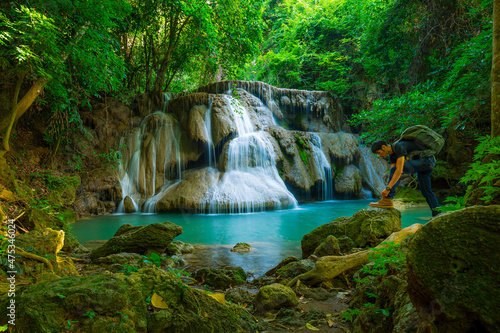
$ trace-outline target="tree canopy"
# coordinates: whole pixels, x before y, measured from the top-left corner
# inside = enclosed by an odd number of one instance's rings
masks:
[[[438,129],[452,128],[458,130],[467,128],[473,137],[478,137],[488,125],[492,36],[492,1],[461,0],[449,1],[355,0],[351,1],[309,0],[299,1],[283,0],[279,1],[268,1],[265,19],[268,26],[262,52],[253,65],[248,65],[242,75],[251,80],[262,80],[281,87],[301,89],[327,90],[338,96],[348,114],[354,114],[352,125],[361,126],[364,138],[370,142],[381,136],[386,139],[396,139],[405,127],[414,124],[425,124]]]

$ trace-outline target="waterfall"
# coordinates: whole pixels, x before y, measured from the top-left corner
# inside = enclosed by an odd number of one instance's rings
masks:
[[[359,168],[363,176],[363,180],[368,186],[372,192],[378,194],[382,192],[385,188],[385,184],[380,173],[377,172],[372,162],[371,155],[371,151],[367,147],[363,147],[359,150],[361,151],[361,156],[359,164]]]
[[[212,130],[211,121],[212,109],[212,105],[213,99],[209,97],[209,105],[207,110],[206,111],[204,121],[205,132],[208,142],[207,140],[206,148],[206,152],[208,159],[208,164],[211,168],[215,166],[217,162],[215,152],[215,148],[213,143]]]
[[[124,201],[126,197],[131,197],[135,210],[139,211],[142,205],[143,211],[154,212],[154,207],[162,192],[174,182],[180,180],[181,174],[181,151],[178,139],[180,135],[176,129],[176,121],[169,115],[159,112],[155,112],[144,119],[138,128],[129,135],[122,153],[123,158],[118,171],[118,179],[121,186],[123,199],[118,206],[117,212],[124,212]],[[157,184],[157,176],[162,182]]]
[[[227,154],[227,168],[220,181],[213,184],[207,193],[201,205],[202,211],[209,213],[220,213],[224,212],[235,213],[246,213],[260,211],[270,208],[278,209],[298,205],[293,195],[289,192],[280,176],[276,167],[274,149],[265,132],[261,131],[255,131],[246,110],[239,105],[238,101],[229,96],[224,96],[235,115],[234,122],[237,128],[237,137],[228,143]]]
[[[333,188],[332,171],[331,166],[326,157],[322,149],[322,145],[321,138],[316,134],[312,133],[310,136],[312,145],[314,162],[315,167],[316,166],[318,174],[320,175],[322,180],[321,187],[321,196],[317,196],[323,200],[333,200]]]
[[[133,205],[136,211],[150,212],[171,210],[210,213],[244,213],[297,206],[297,201],[287,187],[295,191],[305,191],[309,197],[319,200],[332,200],[334,193],[344,193],[333,186],[333,173],[330,159],[347,164],[358,163],[359,147],[354,135],[337,133],[342,123],[342,109],[335,104],[337,98],[326,92],[297,90],[277,88],[262,82],[225,81],[198,88],[196,92],[185,94],[165,93],[163,107],[147,116],[122,142],[124,146],[121,151],[123,157],[117,176],[121,185],[123,200],[117,204],[119,213]],[[304,168],[296,151],[296,131],[311,133],[301,135],[306,138],[308,162]],[[357,180],[347,179],[345,188],[355,183],[361,188],[361,178],[359,174]],[[318,189],[317,195],[309,192]]]

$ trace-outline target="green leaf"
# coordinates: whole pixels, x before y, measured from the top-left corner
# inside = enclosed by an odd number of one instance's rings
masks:
[[[310,329],[308,330],[318,331],[320,330],[309,323],[307,323],[306,326],[306,328]]]

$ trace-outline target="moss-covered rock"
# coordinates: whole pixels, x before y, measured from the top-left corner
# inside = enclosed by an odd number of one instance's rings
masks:
[[[22,248],[27,251],[43,255],[47,254],[51,255],[55,255],[63,248],[64,242],[64,236],[65,234],[62,230],[58,231],[48,228],[42,229],[36,229],[27,233],[20,235],[16,237],[16,246]]]
[[[252,248],[250,244],[246,243],[237,243],[230,251],[230,252],[245,253],[250,252]]]
[[[279,283],[275,283],[270,285],[264,286],[260,289],[253,300],[253,304],[256,310],[260,312],[266,312],[280,309],[284,307],[293,307],[298,304],[298,300],[296,295],[292,289]]]
[[[433,326],[440,332],[476,332],[497,331],[500,326],[500,279],[500,226],[500,205],[493,206],[475,206],[457,211],[441,214],[431,220],[415,234],[409,245],[408,258],[408,272],[409,294],[419,313],[422,326]]]
[[[299,259],[298,258],[294,256],[291,256],[286,258],[282,261],[276,266],[265,273],[266,276],[271,276],[276,274],[277,270],[292,262],[299,261]]]
[[[346,253],[351,251],[351,250],[354,246],[354,242],[348,237],[344,235],[345,236],[338,237],[337,239],[339,247],[341,252]]]
[[[192,276],[201,284],[206,284],[209,286],[219,290],[224,290],[233,286],[241,285],[245,283],[247,276],[243,269],[241,267],[233,266],[229,266],[224,268],[219,269],[213,268],[202,268],[196,271]]]
[[[324,242],[321,243],[315,250],[313,254],[314,255],[319,257],[323,256],[332,255],[337,255],[341,252],[340,251],[339,243],[336,237],[332,235],[329,235]]]
[[[253,296],[249,293],[247,289],[243,287],[236,287],[228,290],[225,294],[225,299],[235,304],[243,305],[244,304],[249,304],[253,301]]]
[[[302,258],[308,258],[322,242],[331,234],[337,238],[344,236],[349,237],[353,242],[355,247],[373,247],[377,245],[394,232],[401,230],[401,214],[398,210],[390,209],[377,209],[369,208],[357,212],[351,217],[340,217],[329,223],[320,226],[304,236],[301,241],[302,251]]]
[[[324,288],[320,287],[311,288],[304,284],[300,284],[296,290],[296,294],[299,295],[303,295],[305,298],[312,299],[319,301],[324,301],[331,297],[336,295],[338,293],[336,292],[330,292]]]
[[[170,222],[165,222],[161,223],[155,223],[144,226],[133,226],[129,224],[122,225],[111,239],[101,246],[93,250],[90,257],[92,260],[115,253],[126,252],[144,254],[148,255],[152,252],[163,253],[174,238],[182,233],[182,227],[176,225]]]
[[[123,202],[124,212],[127,213],[132,213],[136,212],[136,208],[135,207],[132,199],[128,196],[126,196]]]
[[[279,268],[275,274],[280,283],[284,283],[293,278],[299,275],[309,271],[313,269],[315,265],[314,261],[310,259],[302,259],[304,260],[295,261],[291,262],[280,268]]]
[[[83,277],[68,277],[31,286],[18,294],[16,301],[16,324],[13,328],[13,332],[60,332],[68,330],[75,332],[106,332],[110,333],[138,332],[254,332],[255,319],[244,309],[226,302],[220,303],[205,292],[190,288],[174,275],[154,268],[147,268],[131,274],[99,275]],[[167,309],[153,311],[155,305],[149,303],[151,298],[155,293],[162,298]],[[0,324],[4,324],[6,307],[5,301],[2,305]]]
[[[177,240],[175,241],[174,241],[169,245],[167,249],[167,253],[171,255],[177,255],[189,253],[193,253],[195,250],[194,246],[188,243],[184,243],[184,242]]]

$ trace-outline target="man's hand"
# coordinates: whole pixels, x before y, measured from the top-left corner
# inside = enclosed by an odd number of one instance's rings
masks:
[[[381,195],[383,196],[381,197],[385,197],[383,198],[387,197],[390,191],[386,189],[387,190],[382,191]]]

